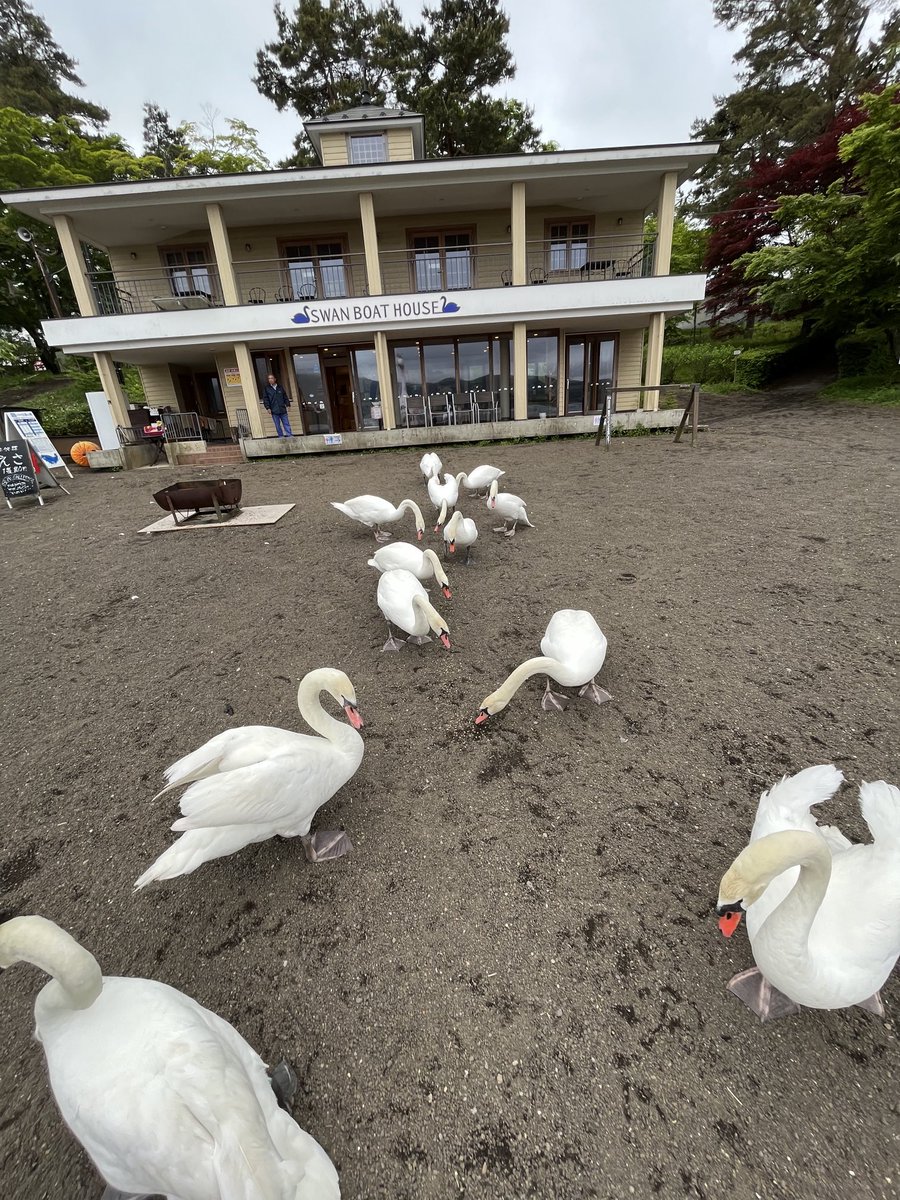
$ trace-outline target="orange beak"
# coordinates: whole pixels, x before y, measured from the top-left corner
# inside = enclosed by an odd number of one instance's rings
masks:
[[[449,553],[455,553],[455,541],[451,540],[448,544]]]
[[[350,723],[354,729],[358,730],[362,728],[364,723],[358,708],[349,702],[345,702],[344,709],[346,715]]]
[[[424,531],[422,530],[417,530],[417,540],[420,541],[422,540],[424,535]]]
[[[452,593],[450,588],[445,584],[442,588],[442,593],[444,598],[448,600],[452,598]]]
[[[484,711],[480,711],[474,720],[474,725],[479,726],[487,722],[490,714]]]
[[[718,920],[719,927],[721,931],[726,938],[730,938],[739,926],[742,917],[742,913],[738,911],[723,913]]]

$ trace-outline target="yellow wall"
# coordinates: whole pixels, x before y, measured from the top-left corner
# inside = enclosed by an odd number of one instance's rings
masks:
[[[174,385],[171,372],[168,364],[139,365],[139,370],[147,404],[152,407],[158,407],[169,406],[175,409],[181,408]]]
[[[642,381],[642,360],[644,329],[629,329],[619,333],[616,386],[640,385]],[[640,407],[640,392],[627,392],[616,394],[615,406],[618,411],[631,411]]]
[[[397,128],[390,126],[380,128],[375,126],[371,130],[353,131],[363,135],[367,133],[375,134],[383,133],[385,138],[387,161],[392,162],[409,161],[414,158],[414,143],[412,130],[408,128]],[[322,164],[327,167],[349,165],[349,133],[343,130],[330,130],[322,133],[320,138]]]
[[[386,131],[387,135],[387,154],[389,162],[408,161],[414,159],[414,143],[412,130],[408,128],[393,128],[389,127]]]
[[[348,165],[348,147],[346,133],[337,131],[321,133],[321,155],[323,166],[333,166]]]

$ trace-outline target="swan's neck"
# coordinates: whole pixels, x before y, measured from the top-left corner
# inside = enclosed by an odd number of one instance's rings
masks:
[[[831,855],[823,839],[816,834],[807,834],[801,847],[798,838],[790,835],[795,831],[777,835],[783,843],[771,861],[772,878],[796,865],[800,867],[799,878],[787,896],[765,921],[760,934],[775,941],[782,956],[801,961],[807,959],[809,934],[829,885],[832,865]]]
[[[455,480],[458,486],[461,482],[467,481],[468,477],[465,472],[460,472],[455,476]]]
[[[66,932],[50,921],[38,916],[25,916],[14,918],[0,926],[0,966],[6,967],[20,961],[29,962],[53,977],[54,983],[45,988],[42,995],[56,1007],[79,1009],[87,1008],[97,999],[102,989],[102,975],[96,959]]]
[[[297,701],[300,712],[304,720],[316,733],[335,744],[354,742],[360,736],[347,723],[334,717],[323,708],[319,698],[323,688],[321,681],[307,676],[299,685]]]
[[[432,629],[443,627],[443,621],[440,615],[428,599],[417,593],[413,595],[412,604],[414,609],[419,609],[425,616],[428,621],[429,625]]]
[[[397,509],[398,514],[401,514],[405,511],[411,511],[417,518],[421,519],[421,512],[416,502],[410,499],[405,499],[400,504]]]
[[[494,694],[504,704],[508,703],[525,681],[537,674],[549,674],[554,680],[561,665],[559,661],[551,657],[540,656],[525,661],[512,672]]]

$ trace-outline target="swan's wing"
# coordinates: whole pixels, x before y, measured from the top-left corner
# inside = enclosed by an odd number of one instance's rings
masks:
[[[342,781],[341,767],[346,768],[348,758],[324,739],[310,739],[313,745],[301,755],[286,754],[193,783],[182,795],[180,805],[183,816],[172,825],[174,831],[247,824],[270,826],[274,832],[280,829],[293,829],[311,820],[317,809],[329,799]]]
[[[769,790],[762,793],[750,838],[751,842],[772,833],[795,829],[821,833],[826,838],[832,851],[845,849],[852,844],[833,826],[819,827],[809,807],[828,801],[843,782],[843,774],[831,763],[807,768],[790,777],[786,776]]]
[[[155,799],[177,786],[224,772],[262,760],[273,754],[293,749],[297,752],[304,743],[316,740],[309,736],[268,726],[248,726],[226,730],[210,739],[196,750],[178,760],[163,771],[166,785]]]
[[[877,977],[872,992],[886,978],[900,954],[900,839],[891,845],[854,845],[833,859],[831,879],[824,899],[810,931],[809,946],[811,955],[836,964],[836,969]]]
[[[584,666],[592,675],[599,671],[605,659],[607,640],[591,614],[581,610],[560,610],[554,614],[540,643],[542,654],[574,667]]]
[[[900,788],[882,781],[870,783],[862,783],[860,789],[860,808],[877,846],[900,848]]]

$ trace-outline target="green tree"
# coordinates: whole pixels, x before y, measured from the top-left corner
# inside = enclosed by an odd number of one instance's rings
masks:
[[[434,157],[544,149],[531,108],[516,99],[495,97],[491,90],[514,76],[515,66],[507,42],[509,21],[497,0],[442,0],[434,7],[423,7],[421,21],[407,26],[393,0],[385,0],[370,10],[362,0],[298,0],[293,14],[276,2],[277,37],[257,53],[256,87],[282,111],[291,107],[303,121],[368,101],[422,112],[425,119],[426,153]],[[304,164],[315,160],[305,133],[296,137],[293,163]]]
[[[781,159],[793,149],[821,137],[839,112],[864,92],[896,78],[900,40],[900,7],[861,0],[712,0],[715,19],[730,30],[743,29],[746,39],[735,56],[740,87],[728,96],[717,97],[715,114],[694,124],[692,137],[720,143],[720,152],[698,175],[695,206],[708,212],[721,210],[737,194],[756,161]],[[880,7],[886,12],[878,38],[867,37],[870,19]]]
[[[76,119],[32,116],[10,108],[0,110],[0,191],[84,184],[153,177],[162,165],[155,157],[136,157],[117,135],[86,137]],[[47,292],[32,246],[45,250],[44,259],[55,285],[64,313],[77,311],[66,269],[53,232],[40,222],[34,222],[9,209],[3,209],[0,219],[0,327],[25,330],[34,341],[42,358],[50,370],[58,370],[56,354],[44,338],[40,322],[52,315]],[[31,245],[21,242],[15,230],[24,227],[33,234],[34,241]]]
[[[208,106],[204,107],[201,122],[183,121],[173,127],[169,113],[155,104],[144,104],[144,153],[159,159],[162,165],[159,174],[168,177],[207,175],[222,173],[240,173],[270,169],[270,163],[258,143],[258,131],[237,118],[226,118],[222,131],[219,112]]]
[[[36,14],[24,0],[0,0],[0,108],[12,107],[34,116],[67,117],[84,120],[99,126],[109,118],[106,110],[64,90],[64,83],[84,86],[76,71],[77,63],[57,45],[46,22]]]
[[[856,190],[848,193],[842,180],[834,183],[824,193],[782,198],[776,215],[787,240],[763,248],[741,260],[746,278],[755,284],[757,300],[779,315],[805,315],[813,326],[838,336],[860,326],[884,331],[896,362],[900,319],[900,190],[897,186],[897,164],[900,160],[900,86],[895,85],[881,93],[863,96],[867,120],[840,140],[839,154],[855,173]]]

